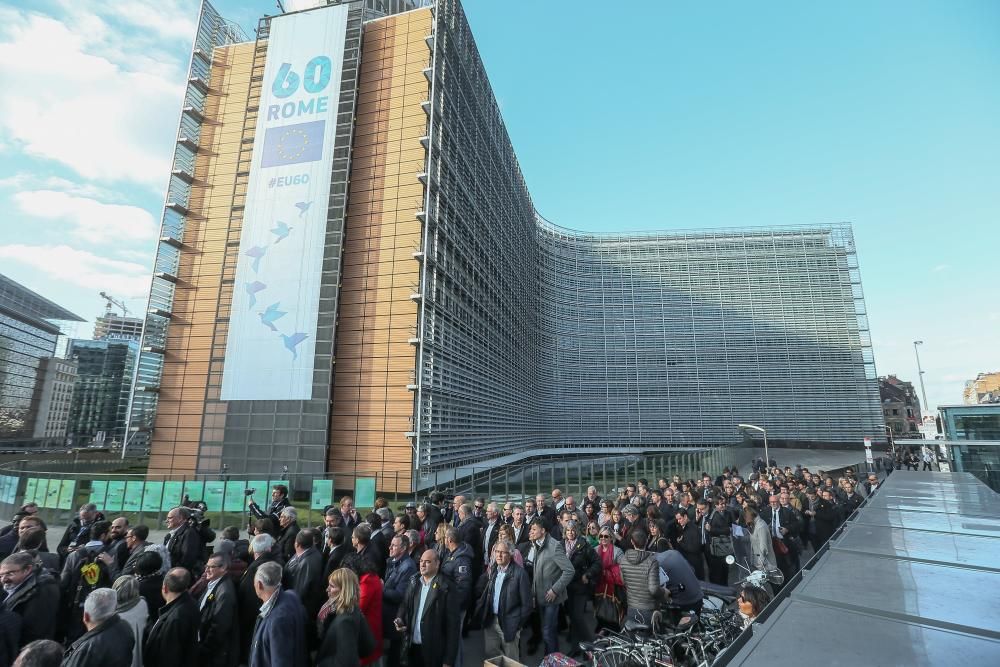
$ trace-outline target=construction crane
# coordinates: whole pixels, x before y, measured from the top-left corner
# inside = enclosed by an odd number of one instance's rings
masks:
[[[116,306],[121,309],[122,315],[123,317],[127,317],[129,312],[125,304],[102,291],[100,295],[106,302],[106,316],[111,316],[112,306]]]

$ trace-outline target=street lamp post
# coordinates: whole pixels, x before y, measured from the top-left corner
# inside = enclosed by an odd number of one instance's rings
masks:
[[[923,344],[923,341],[913,341],[914,348],[918,369],[918,376],[921,388],[923,403],[923,408],[922,413],[926,411],[929,415],[929,405],[927,399],[923,375],[924,375],[924,371],[922,369],[919,354],[918,346]]]
[[[736,424],[739,429],[753,430],[763,433],[763,438],[765,458],[765,465],[769,467],[770,465],[770,461],[768,453],[767,436],[765,428],[759,426],[748,424]]]

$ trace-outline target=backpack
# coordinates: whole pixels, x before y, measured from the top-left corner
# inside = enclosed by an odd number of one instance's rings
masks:
[[[108,566],[98,558],[99,552],[86,549],[77,567],[78,581],[73,600],[74,606],[82,607],[88,595],[97,588],[110,588],[112,583]]]

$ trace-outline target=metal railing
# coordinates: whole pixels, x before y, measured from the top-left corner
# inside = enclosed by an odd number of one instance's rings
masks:
[[[270,488],[279,483],[287,485],[301,525],[321,524],[324,509],[346,494],[352,497],[360,510],[372,508],[376,497],[383,497],[394,511],[410,501],[421,502],[427,495],[426,490],[418,493],[381,492],[377,490],[398,488],[396,472],[356,471],[351,475],[287,475],[277,474],[243,475],[216,474],[169,477],[126,472],[93,472],[82,470],[77,466],[100,467],[101,461],[55,461],[47,462],[24,460],[0,465],[0,513],[11,515],[25,502],[37,502],[41,519],[54,526],[68,524],[80,506],[91,501],[109,517],[123,515],[132,523],[161,528],[167,512],[185,499],[205,501],[212,528],[247,524],[245,489],[255,489],[254,499],[263,506],[268,501]],[[518,501],[559,488],[565,496],[583,497],[591,484],[603,495],[645,478],[653,485],[659,477],[697,478],[704,470],[716,476],[724,467],[744,464],[749,458],[749,449],[739,444],[709,448],[648,452],[642,455],[581,458],[542,458],[500,467],[471,467],[463,477],[453,471],[434,477],[432,490],[501,502]]]

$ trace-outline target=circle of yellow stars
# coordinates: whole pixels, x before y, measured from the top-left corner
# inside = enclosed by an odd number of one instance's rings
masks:
[[[309,138],[307,134],[300,129],[293,128],[286,131],[282,134],[277,146],[277,151],[282,159],[288,160],[300,157],[305,151],[309,144]]]

